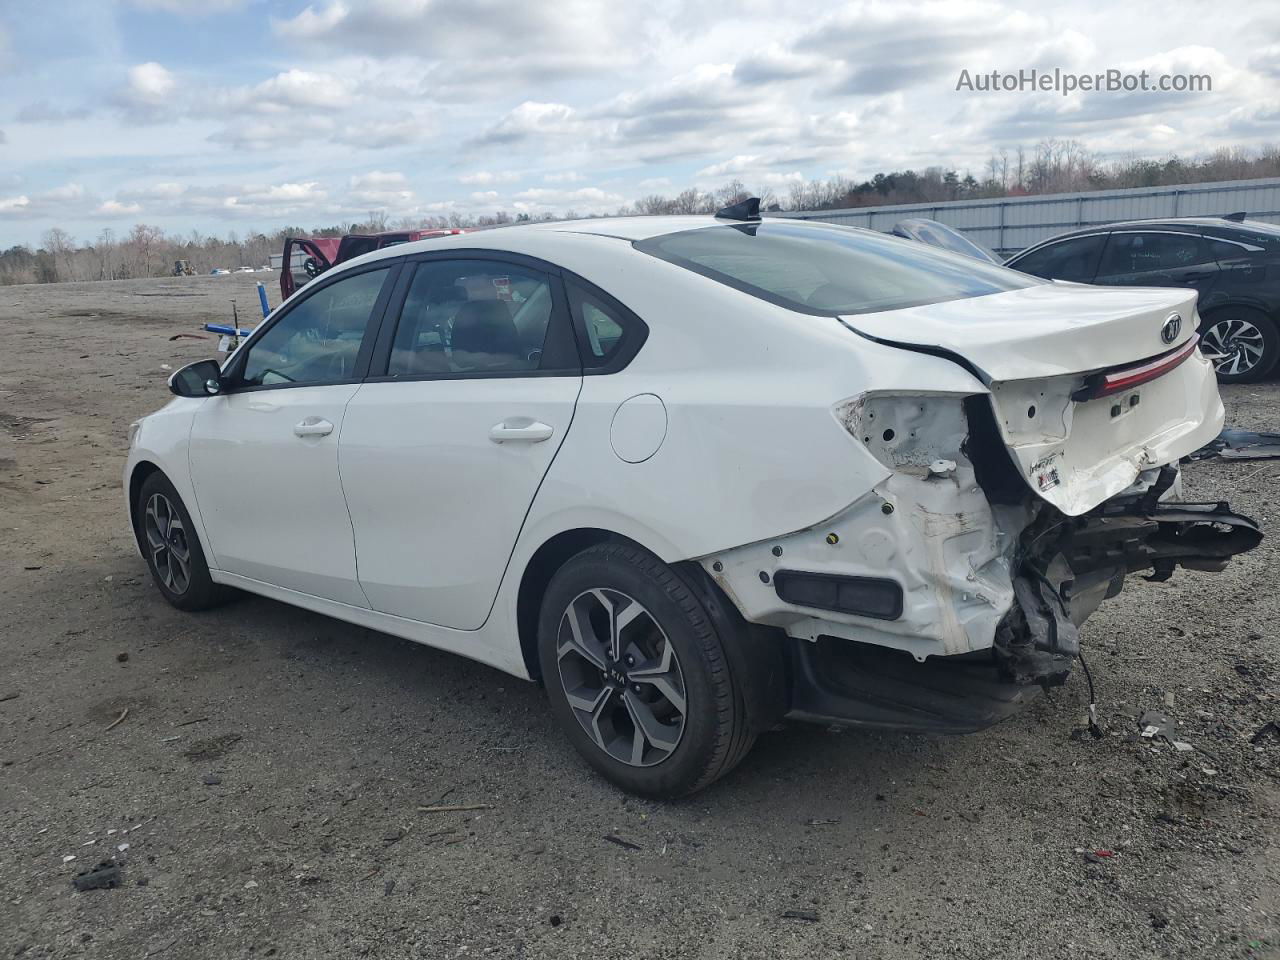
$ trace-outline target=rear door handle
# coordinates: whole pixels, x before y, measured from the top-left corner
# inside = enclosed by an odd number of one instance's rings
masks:
[[[329,435],[334,430],[334,425],[328,420],[318,417],[307,417],[293,427],[294,434],[299,437],[320,437]]]
[[[496,443],[500,443],[516,441],[523,442],[539,442],[547,440],[553,436],[554,430],[550,425],[527,418],[513,418],[494,425],[489,432],[489,439]]]

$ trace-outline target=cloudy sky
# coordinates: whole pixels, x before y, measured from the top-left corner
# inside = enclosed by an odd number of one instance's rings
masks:
[[[460,212],[608,212],[645,194],[719,186],[732,177],[783,196],[795,180],[942,164],[981,174],[990,152],[1050,136],[1078,139],[1105,156],[1201,154],[1221,145],[1280,144],[1280,10],[1269,16],[1264,4],[1084,0],[1070,5],[962,0],[923,2],[599,0],[0,0],[0,227],[0,246],[33,241],[55,224],[84,239],[143,220],[171,230],[218,233],[350,221],[378,208],[396,218]],[[1109,68],[1212,75],[1213,92],[1196,94],[973,93],[955,90],[959,73],[1036,67],[1095,73]]]

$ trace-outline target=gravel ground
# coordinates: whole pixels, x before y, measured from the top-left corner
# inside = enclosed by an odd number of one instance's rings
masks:
[[[127,423],[164,403],[166,369],[211,353],[212,342],[167,339],[210,319],[229,319],[229,297],[253,314],[252,277],[231,276],[0,289],[0,848],[0,957],[572,957],[733,958],[1280,957],[1278,736],[1249,741],[1266,720],[1280,719],[1275,539],[1216,576],[1180,573],[1166,585],[1134,581],[1084,629],[1109,736],[1079,737],[1087,700],[1082,675],[1017,718],[982,734],[956,739],[793,727],[767,735],[735,774],[686,803],[631,800],[593,776],[554,729],[539,688],[467,661],[252,596],[205,615],[182,615],[160,600],[130,542],[119,489]],[[1188,499],[1230,498],[1237,509],[1270,525],[1280,487],[1280,464],[1206,462],[1186,469]],[[1280,390],[1272,384],[1226,389],[1229,422],[1249,429],[1278,429]],[[1193,753],[1137,739],[1136,713],[1151,707],[1169,712]],[[121,888],[76,893],[70,878],[112,854],[124,865]],[[471,812],[420,812],[438,803],[491,805]]]

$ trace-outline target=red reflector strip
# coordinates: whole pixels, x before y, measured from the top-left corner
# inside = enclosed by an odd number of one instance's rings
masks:
[[[1153,380],[1171,371],[1195,353],[1199,342],[1199,335],[1194,333],[1189,340],[1178,348],[1145,363],[1101,374],[1074,397],[1079,401],[1112,395]]]

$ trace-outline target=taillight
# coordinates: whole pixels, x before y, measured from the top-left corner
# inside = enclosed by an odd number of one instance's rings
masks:
[[[1120,368],[1091,375],[1087,378],[1084,386],[1073,395],[1075,401],[1091,400],[1119,393],[1162,376],[1178,366],[1195,353],[1199,342],[1199,334],[1194,334],[1186,343],[1162,355],[1138,365]]]

